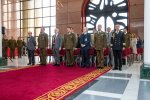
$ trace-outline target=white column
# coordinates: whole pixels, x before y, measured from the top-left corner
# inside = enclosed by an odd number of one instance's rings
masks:
[[[2,15],[1,8],[1,0],[0,3],[0,59],[2,56],[2,32],[1,27],[2,29],[2,23],[1,19]]]
[[[144,0],[144,64],[146,64],[150,65],[150,6],[149,3],[150,5],[150,0]],[[149,67],[150,67],[150,66],[146,66]]]

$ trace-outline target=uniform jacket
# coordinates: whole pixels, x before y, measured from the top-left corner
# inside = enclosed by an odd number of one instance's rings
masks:
[[[115,50],[122,50],[123,46],[125,46],[125,44],[124,33],[120,31],[119,30],[118,34],[115,32],[112,33],[111,44],[111,45],[114,51]]]
[[[64,33],[64,48],[68,49],[72,49],[76,47],[76,39],[75,34],[71,33],[70,34],[66,33],[65,35]]]
[[[23,44],[22,40],[17,40],[17,47],[22,47],[23,45]]]
[[[48,47],[48,35],[45,33],[40,33],[38,39],[38,47],[40,48],[44,48]]]
[[[102,50],[104,47],[105,49],[107,45],[106,34],[105,32],[98,32],[94,34],[94,46],[96,50]]]
[[[16,40],[12,39],[10,39],[9,42],[9,47],[13,49],[15,49],[17,45]]]
[[[80,43],[85,45],[85,47],[83,47],[89,49],[91,46],[91,36],[88,32],[87,34],[82,34],[80,37]],[[82,47],[81,46],[81,48],[82,48]]]
[[[2,39],[2,47],[8,47],[8,41],[9,43],[8,39]]]
[[[130,47],[130,38],[131,40],[130,35],[129,33],[126,34],[124,34],[125,38],[125,47],[128,48]]]

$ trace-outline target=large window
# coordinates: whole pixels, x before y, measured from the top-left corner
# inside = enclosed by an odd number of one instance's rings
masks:
[[[87,5],[86,8],[86,13],[85,11],[86,17],[86,25],[89,29],[89,33],[92,33],[94,28],[98,28],[96,27],[99,23],[100,24],[103,26],[103,32],[104,30],[105,32],[107,27],[111,27],[111,29],[114,29],[114,25],[115,23],[119,23],[121,25],[121,29],[122,29],[128,26],[128,5],[127,0],[89,0]]]
[[[15,37],[21,36],[22,37],[26,37],[29,30],[30,31],[31,31],[35,34],[33,34],[35,37],[39,35],[39,29],[44,26],[46,28],[46,32],[50,37],[53,33],[54,33],[52,29],[56,26],[56,0],[1,0],[2,2],[2,13],[3,17],[2,18],[3,26],[6,27],[6,34],[9,36],[15,35]],[[52,31],[52,34],[51,33]]]

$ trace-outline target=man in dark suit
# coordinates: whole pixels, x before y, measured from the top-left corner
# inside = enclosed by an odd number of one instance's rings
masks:
[[[52,40],[52,44],[53,54],[55,61],[54,67],[55,66],[60,66],[60,58],[59,51],[61,50],[62,44],[62,37],[60,33],[59,34],[59,29],[57,28],[54,30],[55,34],[54,36],[53,34]]]
[[[115,65],[114,66],[114,70],[118,70],[118,67],[121,72],[122,68],[122,49],[124,49],[125,44],[124,37],[124,33],[120,31],[120,25],[118,24],[115,25],[115,30],[112,34],[111,42],[111,46],[113,50]]]
[[[88,33],[88,29],[85,27],[84,27],[82,35],[80,37],[81,51],[80,49],[82,59],[81,66],[84,67],[88,67],[89,65],[89,50],[91,46],[91,35]]]
[[[34,55],[36,44],[35,38],[32,36],[32,32],[28,32],[29,37],[27,39],[27,46],[26,44],[27,48],[28,54],[29,63],[26,65],[34,65],[35,63],[35,59]]]

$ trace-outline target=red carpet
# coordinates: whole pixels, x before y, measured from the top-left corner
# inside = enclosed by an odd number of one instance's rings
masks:
[[[33,67],[24,69],[16,70],[5,72],[0,73],[0,100],[34,100],[32,99],[41,100],[59,100],[64,98],[70,94],[77,90],[99,76],[110,70],[110,68],[106,68],[102,70],[95,70],[95,68],[87,68],[73,67],[69,68],[64,66],[58,67],[54,67],[51,65],[47,65],[46,67],[42,66]]]

